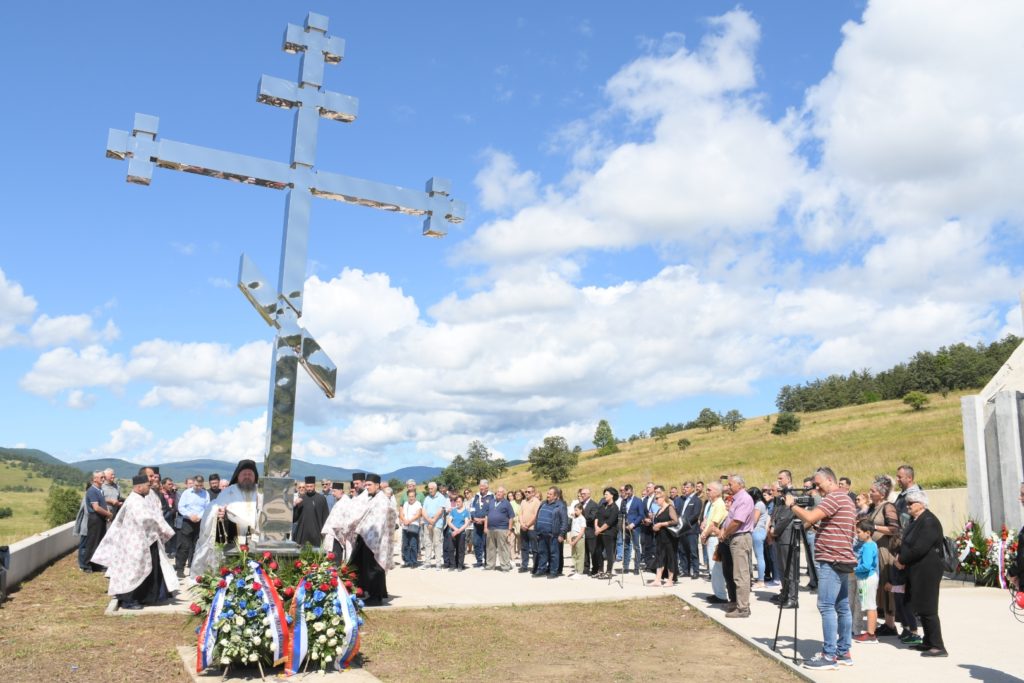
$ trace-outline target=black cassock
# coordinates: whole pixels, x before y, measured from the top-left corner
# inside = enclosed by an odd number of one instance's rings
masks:
[[[348,563],[357,573],[356,585],[363,589],[366,605],[382,605],[382,600],[389,597],[386,585],[386,572],[378,563],[373,553],[365,542],[362,536],[357,536],[352,551],[352,555]]]
[[[320,548],[322,541],[322,530],[329,513],[326,500],[321,493],[315,493],[303,495],[301,504],[295,511],[296,532],[293,540],[301,547],[308,543],[314,548]]]

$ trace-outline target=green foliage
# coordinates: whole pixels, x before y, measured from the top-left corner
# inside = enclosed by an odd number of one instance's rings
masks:
[[[397,477],[393,477],[388,480],[388,485],[396,494],[402,490],[403,486],[401,481]]]
[[[691,446],[691,440],[684,438],[682,438],[677,441],[677,447],[681,450],[685,450]]]
[[[923,409],[930,400],[927,395],[919,391],[910,391],[902,399],[904,403],[910,406],[913,410],[918,411]]]
[[[777,394],[776,405],[780,411],[801,412],[817,411],[884,400],[900,399],[909,392],[940,393],[945,397],[949,392],[983,387],[1023,340],[1019,337],[1008,335],[1001,340],[986,346],[980,343],[974,347],[961,343],[941,347],[937,352],[918,351],[909,361],[874,375],[867,369],[845,375],[832,375],[824,379],[816,379],[799,386],[784,385]]]
[[[82,492],[79,490],[54,484],[50,488],[46,501],[45,518],[52,526],[58,526],[76,519],[82,498]]]
[[[21,484],[9,485],[0,486],[0,492],[14,492],[25,493],[40,492],[44,490],[41,488],[28,486]]]
[[[772,426],[771,433],[775,435],[785,435],[790,433],[799,431],[801,424],[800,417],[791,412],[780,412],[777,417],[775,424]]]
[[[723,427],[729,431],[735,432],[738,428],[746,419],[737,409],[730,409],[725,415],[721,417],[721,423]]]
[[[0,519],[4,518],[8,518],[13,516],[13,511],[11,507],[0,507]]]
[[[454,488],[461,491],[467,486],[475,485],[482,479],[492,480],[498,478],[509,468],[504,459],[494,457],[483,443],[478,440],[473,440],[469,445],[465,456],[459,455],[455,457],[451,463],[436,479],[439,485],[443,483],[450,488]]]
[[[9,462],[24,470],[30,470],[33,476],[41,476],[62,484],[73,486],[77,486],[88,481],[89,475],[75,467],[69,465],[46,462],[38,456],[28,454],[40,452],[24,449],[18,449],[0,448],[0,461]]]
[[[703,408],[694,423],[695,426],[703,429],[709,433],[713,428],[722,425],[722,416],[710,408]]]
[[[570,450],[566,440],[560,436],[550,436],[544,438],[542,446],[531,449],[528,460],[530,464],[528,468],[532,475],[543,478],[553,483],[559,483],[569,478],[579,461],[579,450]]]
[[[597,450],[596,456],[605,456],[619,451],[618,445],[610,425],[607,420],[603,419],[599,421],[593,439],[593,443]]]

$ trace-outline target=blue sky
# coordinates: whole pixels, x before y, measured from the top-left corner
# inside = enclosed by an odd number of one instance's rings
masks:
[[[307,9],[330,16],[330,33],[346,40],[345,61],[326,70],[324,88],[360,98],[359,118],[351,124],[320,120],[317,168],[419,189],[430,176],[448,177],[470,213],[444,240],[423,239],[417,219],[318,199],[313,208],[305,324],[340,367],[339,396],[329,402],[302,378],[295,455],[308,460],[388,470],[410,464],[442,464],[476,437],[511,459],[554,432],[587,448],[598,419],[609,418],[618,436],[693,417],[704,406],[756,415],[771,412],[778,386],[829,373],[890,366],[920,349],[1020,334],[1024,149],[1022,52],[1019,3],[900,2],[644,3],[628,12],[613,3],[327,2]],[[282,193],[158,169],[149,188],[125,183],[126,164],[103,157],[108,128],[130,129],[135,111],[160,116],[160,137],[283,161],[289,153],[292,114],[254,101],[260,74],[295,79],[299,59],[280,50],[286,23],[302,24],[307,8],[271,2],[98,3],[4,3],[1,74],[10,87],[0,136],[8,163],[0,167],[5,209],[0,267],[0,444],[34,446],[71,460],[105,455],[157,462],[203,457],[262,457],[271,333],[233,285],[243,250],[267,273],[276,273],[284,199]]]

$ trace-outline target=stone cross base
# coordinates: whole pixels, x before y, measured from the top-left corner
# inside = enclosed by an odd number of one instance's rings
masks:
[[[971,518],[984,524],[987,533],[997,533],[1004,524],[1012,531],[1019,529],[1024,521],[1019,498],[1020,487],[1024,479],[1024,452],[1022,448],[1024,437],[1024,394],[1014,389],[993,392],[988,398],[983,394],[961,397],[968,488],[968,507]],[[1020,354],[1020,348],[1013,356]]]

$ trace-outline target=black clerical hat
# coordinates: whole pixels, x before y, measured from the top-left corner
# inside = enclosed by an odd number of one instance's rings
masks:
[[[353,483],[357,481],[364,481],[366,478],[366,474],[362,472],[353,472],[351,478]]]
[[[370,473],[366,475],[365,481],[371,482],[379,484],[381,483],[381,478],[379,475]]]
[[[331,488],[334,490],[344,490],[344,483],[342,482],[333,482]]]
[[[145,475],[135,475],[132,479],[133,486],[136,485],[145,484],[149,483],[149,478]]]
[[[259,476],[255,461],[250,459],[244,459],[239,462],[235,470],[229,483],[233,485],[237,484],[239,474],[242,470],[247,469],[252,470],[256,477],[256,481],[258,484]]]
[[[316,482],[316,477],[312,475],[304,477],[304,482],[307,484],[315,484]]]

